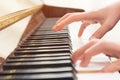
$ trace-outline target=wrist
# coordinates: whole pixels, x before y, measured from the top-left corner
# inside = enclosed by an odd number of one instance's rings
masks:
[[[115,4],[116,13],[118,13],[119,20],[120,18],[120,1]]]
[[[112,11],[113,12],[115,17],[119,20],[120,18],[120,1],[114,4],[110,7]]]

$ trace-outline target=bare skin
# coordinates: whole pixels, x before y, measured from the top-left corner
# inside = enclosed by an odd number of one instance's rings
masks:
[[[86,44],[81,47],[73,53],[72,58],[73,62],[75,63],[79,60],[83,61],[81,62],[81,66],[85,66],[84,67],[88,66],[89,63],[93,55],[94,56],[100,54],[101,52],[105,54],[105,55],[112,56],[118,58],[118,60],[114,62],[109,64],[102,69],[101,71],[104,72],[114,72],[120,70],[120,44],[117,44],[112,42],[100,40],[100,38],[101,38],[109,31],[113,29],[113,28],[119,20],[120,18],[120,2],[119,2],[117,3],[116,3],[106,7],[99,10],[90,12],[74,13],[69,13],[65,15],[60,19],[56,22],[56,24],[53,28],[54,31],[58,31],[62,30],[65,26],[73,22],[80,21],[82,21],[82,24],[79,31],[78,35],[79,37],[81,36],[88,25],[93,24],[100,23],[101,25],[99,29],[90,37],[90,41]]]
[[[115,3],[117,4],[114,4],[105,8],[95,11],[90,12],[86,12],[78,13],[80,12],[76,13],[69,13],[65,15],[60,19],[56,22],[56,24],[53,28],[54,31],[58,31],[62,30],[65,26],[73,22],[80,21],[82,21],[82,24],[78,34],[79,37],[82,35],[87,26],[91,24],[100,23],[101,25],[101,26],[91,37],[91,38],[95,37],[96,38],[100,38],[104,36],[104,34],[111,30],[113,28],[120,18],[120,12],[119,7],[120,9],[120,3]]]
[[[86,44],[82,46],[82,47],[75,51],[73,55],[72,54],[72,59],[75,64],[78,60],[81,60],[81,64],[80,65],[84,67],[88,66],[88,64],[89,64],[92,57],[101,53],[105,54],[105,55],[118,58],[118,60],[114,62],[109,64],[102,69],[101,71],[104,72],[113,72],[119,70],[120,70],[120,65],[119,67],[120,63],[120,46],[119,44],[107,41],[105,41],[97,39],[94,39],[92,40]]]

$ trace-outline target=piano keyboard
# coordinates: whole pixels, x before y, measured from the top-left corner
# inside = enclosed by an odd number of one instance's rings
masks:
[[[0,80],[77,80],[70,56],[71,52],[71,46],[68,32],[69,33],[67,28],[60,32],[55,32],[51,31],[52,26],[53,26],[58,18],[53,18],[52,20],[47,19],[44,23],[29,36],[28,35],[27,39],[22,42],[16,49],[13,53],[13,55],[10,55],[7,59],[3,65],[3,70],[4,71],[0,72]]]

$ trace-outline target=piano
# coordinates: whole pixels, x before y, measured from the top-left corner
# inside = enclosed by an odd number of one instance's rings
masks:
[[[53,26],[57,20],[65,14],[69,12],[81,12],[85,10],[79,9],[66,8],[51,6],[41,4],[41,5],[36,7],[24,10],[14,13],[8,15],[6,16],[11,18],[7,19],[6,20],[6,21],[1,22],[1,29],[3,29],[7,26],[31,14],[33,14],[33,15],[20,41],[20,42],[16,48],[7,58],[3,63],[2,66],[2,71],[0,74],[0,80],[77,80],[76,76],[76,72],[72,64],[72,61],[70,57],[71,53],[71,43],[69,36],[69,32],[67,28],[60,32],[53,32],[52,29]]]
[[[7,17],[4,16],[0,18],[5,18],[3,22],[0,23],[0,28],[1,30],[24,18],[29,15],[33,14],[31,20],[30,20],[28,25],[22,36],[20,41],[18,45],[15,49],[6,59],[2,64],[1,69],[2,69],[0,73],[0,80],[80,80],[83,78],[79,76],[82,75],[81,72],[76,70],[75,66],[72,63],[70,56],[72,54],[73,46],[71,39],[70,28],[68,27],[64,28],[62,31],[58,32],[54,32],[51,30],[56,21],[65,14],[67,13],[74,12],[84,12],[84,10],[83,9],[71,8],[64,7],[52,6],[44,4],[39,5],[41,6],[35,6],[35,7],[23,10],[7,15]],[[89,75],[85,73],[84,75]]]

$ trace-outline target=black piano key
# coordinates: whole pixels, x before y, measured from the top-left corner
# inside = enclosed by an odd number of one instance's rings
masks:
[[[48,33],[50,34],[46,33],[44,34],[36,33],[29,35],[32,36],[44,36],[42,35],[46,36],[57,35],[68,35],[66,36],[71,37],[65,32],[59,33],[55,32],[57,33],[53,32],[55,33]]]
[[[55,25],[56,21],[60,18],[55,18],[53,19],[46,19],[42,25],[40,25],[39,29],[43,28],[47,29],[45,28],[49,28],[49,30],[52,30],[52,27]]]
[[[39,31],[43,30],[41,31],[46,30],[52,30],[52,27],[54,26],[50,26],[46,25],[48,26],[44,25],[46,26],[42,25],[40,25],[42,26],[35,31],[41,30]],[[68,30],[68,28],[66,27],[63,29],[61,30]]]
[[[57,40],[59,39],[55,40],[50,40],[50,38],[47,42],[47,40],[26,40],[24,43],[23,41],[21,45],[27,43],[25,44],[29,43],[27,44],[31,44],[34,43],[32,44],[37,43],[43,43],[41,44],[46,43],[70,43],[70,41],[64,40]],[[49,46],[49,45],[48,44],[48,46]]]
[[[63,35],[56,35],[52,34],[54,35],[33,35],[35,36],[32,35],[27,38],[42,38],[47,39],[51,38],[49,39],[54,38],[52,39],[57,38],[62,38],[60,39],[65,38],[69,38],[69,36],[65,34]]]
[[[51,43],[66,43],[62,41],[40,41],[42,42],[38,41],[29,41],[27,42],[22,43],[25,44],[43,44],[48,43],[46,44]],[[68,43],[69,43],[69,42],[68,41]]]
[[[49,35],[58,34],[56,35],[62,34],[66,34],[68,32],[52,32],[48,33],[40,32],[36,32],[32,34],[35,35]]]
[[[63,48],[59,48],[55,47],[57,48],[44,49],[46,48],[36,49],[26,49],[22,48],[19,50],[20,49],[16,49],[17,52],[21,51],[22,52],[42,52],[45,51],[43,52],[50,51],[57,51],[66,50],[64,51],[69,50],[71,49],[68,47]]]
[[[40,50],[43,49],[41,50],[46,49],[56,49],[61,48],[59,49],[63,48],[61,49],[65,48],[69,48],[69,46],[68,45],[65,45],[61,46],[47,46],[35,47],[19,47],[16,49],[17,51],[20,50]]]
[[[41,31],[53,31],[53,32],[55,31],[51,30],[51,27],[46,28],[45,27],[35,30],[36,32]],[[61,31],[65,31],[68,32],[68,29],[66,28],[61,30]],[[45,29],[44,30],[44,28],[45,28]]]
[[[52,34],[48,35],[50,34],[46,35],[32,35],[32,34],[29,36],[27,37],[52,37],[65,36],[70,36],[68,34],[64,33],[60,34]],[[44,31],[44,30],[43,29],[43,31]]]
[[[72,66],[71,61],[72,60],[57,60],[55,61],[40,61],[36,62],[38,61],[34,62],[19,62],[9,63],[5,63],[3,64],[3,68],[4,70],[11,69],[18,69],[31,68],[41,68],[45,67],[43,68],[48,67],[57,67],[68,66]]]
[[[39,38],[35,37],[37,38],[31,37],[33,38],[28,38],[25,40],[37,40],[50,39],[67,39],[69,37],[49,37],[43,38],[37,37]]]
[[[70,43],[72,41],[68,39],[70,38],[56,38],[46,39],[40,38],[42,39],[37,38],[39,39],[35,38],[37,39],[34,38],[30,38],[32,39],[27,39],[23,42],[21,43],[45,43],[43,42],[49,43],[53,43],[51,42],[58,43]]]
[[[76,80],[75,75],[73,73],[69,72],[64,72],[62,73],[57,73],[43,74],[33,74],[19,75],[14,74],[16,75],[4,75],[0,76],[0,80]]]
[[[67,66],[63,67],[56,67],[42,68],[38,68],[24,69],[15,69],[5,70],[1,73],[0,74],[1,75],[5,75],[8,74],[6,75],[10,74],[8,75],[13,74],[37,74],[35,73],[39,74],[50,73],[54,73],[67,72],[73,72],[73,68],[71,67],[67,67],[69,66],[65,67]]]
[[[65,52],[65,50],[61,50],[59,53],[59,51],[47,52],[21,52],[15,51],[14,54],[15,56],[24,55],[34,55],[45,54],[49,54],[49,55],[53,54],[64,53],[71,53],[70,50],[66,50]],[[56,52],[57,52],[58,53],[56,53]]]
[[[69,45],[69,43],[65,42],[67,43],[52,43],[40,44],[29,44],[26,45],[24,44],[20,46],[30,46],[28,47],[35,46],[56,46],[65,45]]]
[[[70,57],[68,56],[61,56],[57,57],[44,57],[30,58],[20,58],[16,59],[18,58],[12,59],[7,59],[6,63],[10,63],[19,62],[35,62],[40,61],[38,62],[45,61],[49,61],[62,60],[70,60]]]
[[[56,53],[57,55],[57,52],[69,52],[70,54],[70,49],[48,49],[44,50],[27,50],[19,51],[15,51],[15,55],[22,54],[38,54],[51,53]]]
[[[64,30],[63,28],[63,30],[56,32],[52,30],[36,30],[34,33],[38,32],[43,33],[59,33],[66,32],[66,34],[68,34],[68,30]]]
[[[70,36],[68,34],[64,33],[60,34],[46,34],[34,35],[35,34],[28,36],[28,38],[33,37],[34,37],[47,38],[48,38],[51,37],[49,38],[54,37],[56,38],[59,37],[57,38],[62,37],[69,38]]]
[[[19,46],[22,47],[36,47],[49,46],[63,46],[67,45],[71,48],[70,45],[71,47],[71,44],[67,42],[56,43],[52,42],[54,43],[32,43],[34,44],[30,43],[24,43],[21,45]]]
[[[59,39],[64,38],[68,38],[68,36],[61,36],[63,37],[59,36],[57,37],[29,37],[26,39],[40,39],[38,40],[43,39],[55,39],[55,38]]]
[[[35,58],[40,57],[38,58],[43,57],[55,57],[66,56],[70,56],[70,53],[64,53],[66,52],[62,53],[56,53],[58,54],[54,53],[50,53],[38,54],[30,54],[28,55],[24,54],[20,55],[10,56],[9,59],[13,59],[24,58]]]
[[[54,45],[52,44],[67,44],[65,43],[69,44],[69,42],[33,42],[31,43],[24,43],[21,45],[32,45],[43,44],[43,45],[46,44],[50,45],[50,44]]]
[[[36,39],[32,40],[29,40],[31,39],[25,40],[25,42],[29,41],[27,42],[48,42],[59,41],[68,42],[70,40],[68,38],[64,39],[58,39],[54,38],[56,39],[48,39],[50,40],[46,39],[34,40]]]

